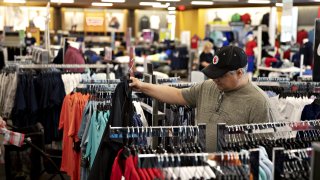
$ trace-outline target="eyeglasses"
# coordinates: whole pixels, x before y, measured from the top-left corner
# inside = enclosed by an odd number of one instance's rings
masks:
[[[222,100],[223,102],[223,97],[224,93],[225,92],[221,91],[220,92],[216,106],[216,110],[215,108],[216,112],[219,112],[221,106]]]

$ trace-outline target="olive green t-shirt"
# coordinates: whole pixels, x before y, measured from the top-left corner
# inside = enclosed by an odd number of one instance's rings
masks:
[[[213,80],[206,80],[205,82],[182,90],[182,94],[185,100],[192,106],[197,107],[196,118],[196,123],[207,123],[206,132],[206,150],[209,152],[213,152],[217,150],[217,123],[225,123],[228,125],[235,125],[253,123],[262,123],[271,121],[272,115],[269,100],[265,93],[258,87],[250,82],[242,88],[229,92],[221,92],[217,87]],[[218,103],[219,97],[220,96],[220,103]],[[222,99],[220,95],[222,93]]]

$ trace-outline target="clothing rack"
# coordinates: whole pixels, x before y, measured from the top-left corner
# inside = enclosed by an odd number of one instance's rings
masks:
[[[177,83],[164,83],[164,84],[172,87],[181,88],[185,88],[193,86],[197,84],[198,83],[193,82],[189,83],[190,82],[181,82]]]
[[[250,124],[246,124],[227,126],[226,123],[218,123],[217,126],[217,140],[218,138],[217,149],[221,152],[222,148],[226,143],[225,139],[226,135],[235,134],[264,134],[267,132],[258,132],[254,130],[266,130],[266,129],[270,130],[274,132],[283,132],[302,131],[319,130],[320,128],[320,120],[309,120],[311,121],[291,122],[282,122],[264,123]],[[286,127],[290,128],[290,130],[286,129],[276,129],[280,127]],[[269,130],[268,133],[270,133]]]
[[[110,136],[108,136],[112,139],[123,138],[128,138],[147,137],[179,137],[186,136],[191,137],[198,136],[204,143],[200,145],[202,149],[205,149],[205,140],[206,124],[199,124],[196,126],[164,126],[142,127],[111,127],[110,125]]]
[[[157,78],[156,80],[158,84],[169,83],[177,82],[181,80],[181,78],[179,77],[170,77],[168,78]]]
[[[207,165],[207,161],[213,158],[221,161],[225,160],[230,161],[228,160],[239,159],[243,162],[250,164],[250,174],[252,174],[254,180],[259,180],[259,157],[260,153],[259,149],[253,149],[246,152],[234,152],[212,153],[196,153],[176,154],[178,153],[172,154],[173,153],[167,154],[168,153],[162,154],[138,154],[138,168],[156,168],[177,167],[198,166],[202,166]]]
[[[84,80],[79,83],[84,84],[91,84],[89,85],[94,84],[117,84],[121,82],[121,80],[119,79],[108,79],[106,80]]]
[[[273,156],[272,161],[274,165],[273,168],[273,179],[281,179],[283,174],[284,174],[285,169],[284,166],[285,156],[288,155],[289,155],[290,158],[293,154],[297,154],[297,153],[303,157],[300,158],[306,158],[310,157],[312,149],[313,148],[311,148],[298,149],[286,150],[282,147],[275,147],[277,148],[273,148]]]

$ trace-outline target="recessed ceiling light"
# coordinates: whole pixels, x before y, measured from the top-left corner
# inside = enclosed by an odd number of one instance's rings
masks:
[[[240,0],[212,0],[215,2],[238,2]]]
[[[172,11],[176,10],[176,7],[168,7],[169,12],[170,11]]]
[[[283,7],[283,3],[276,3],[276,6],[279,7]]]
[[[123,3],[126,1],[124,0],[101,0],[101,2],[114,3]]]
[[[159,2],[140,2],[139,5],[144,6],[148,6],[161,5],[161,3]]]
[[[7,3],[26,3],[26,0],[5,0],[2,2]]]
[[[51,3],[74,3],[74,0],[50,0]]]
[[[96,2],[92,2],[92,4],[90,5],[95,6],[100,6],[107,7],[105,6],[109,7],[114,5],[111,3],[104,3]]]
[[[152,6],[155,8],[168,8],[170,5],[170,3],[166,3],[164,4],[156,4]]]
[[[191,4],[194,5],[212,5],[215,4],[211,1],[192,1]]]
[[[155,1],[164,2],[180,2],[180,0],[157,0]]]
[[[249,0],[248,3],[257,4],[268,4],[271,2],[268,0]]]

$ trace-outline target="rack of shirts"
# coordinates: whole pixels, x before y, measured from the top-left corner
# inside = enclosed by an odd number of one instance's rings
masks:
[[[200,124],[196,126],[164,126],[142,127],[110,127],[110,138],[112,139],[123,138],[127,139],[130,138],[137,138],[154,137],[158,137],[162,138],[168,137],[172,138],[173,137],[179,137],[181,142],[182,139],[194,139],[194,137],[197,137],[197,142],[199,146],[203,151],[206,149],[205,145],[206,139],[205,135],[206,129],[206,124]],[[173,142],[169,143],[165,143],[163,138],[163,140],[161,141],[163,146],[168,145],[173,145]]]
[[[284,148],[278,147],[273,149],[273,160],[274,166],[273,175],[273,179],[284,179],[282,180],[289,179],[294,179],[309,180],[310,174],[310,169],[311,165],[310,164],[312,148],[295,149],[289,150],[285,150]]]
[[[32,61],[37,64],[47,64],[51,62],[50,58],[50,54],[48,50],[40,48],[41,47],[32,47],[30,53],[32,57]]]
[[[281,122],[267,123],[251,124],[247,124],[228,126],[224,123],[219,123],[217,126],[217,132],[218,142],[217,146],[218,150],[225,150],[223,151],[231,150],[240,151],[241,149],[245,149],[256,148],[257,146],[261,146],[265,147],[269,157],[273,156],[272,155],[272,147],[284,147],[285,149],[289,149],[306,148],[311,147],[312,142],[320,140],[320,120],[308,120],[310,121],[296,122]]]
[[[180,77],[171,77],[167,78],[158,78],[156,79],[158,84],[169,83],[179,82],[181,79]]]
[[[159,171],[163,179],[249,179],[258,180],[259,178],[259,156],[259,149],[254,149],[249,151],[235,152],[213,153],[203,153],[191,152],[187,153],[179,154],[179,152],[172,153],[168,153],[146,154],[138,153],[138,163],[136,164],[138,175],[140,171],[145,172],[143,171],[154,170]],[[134,154],[132,158],[135,158]]]

